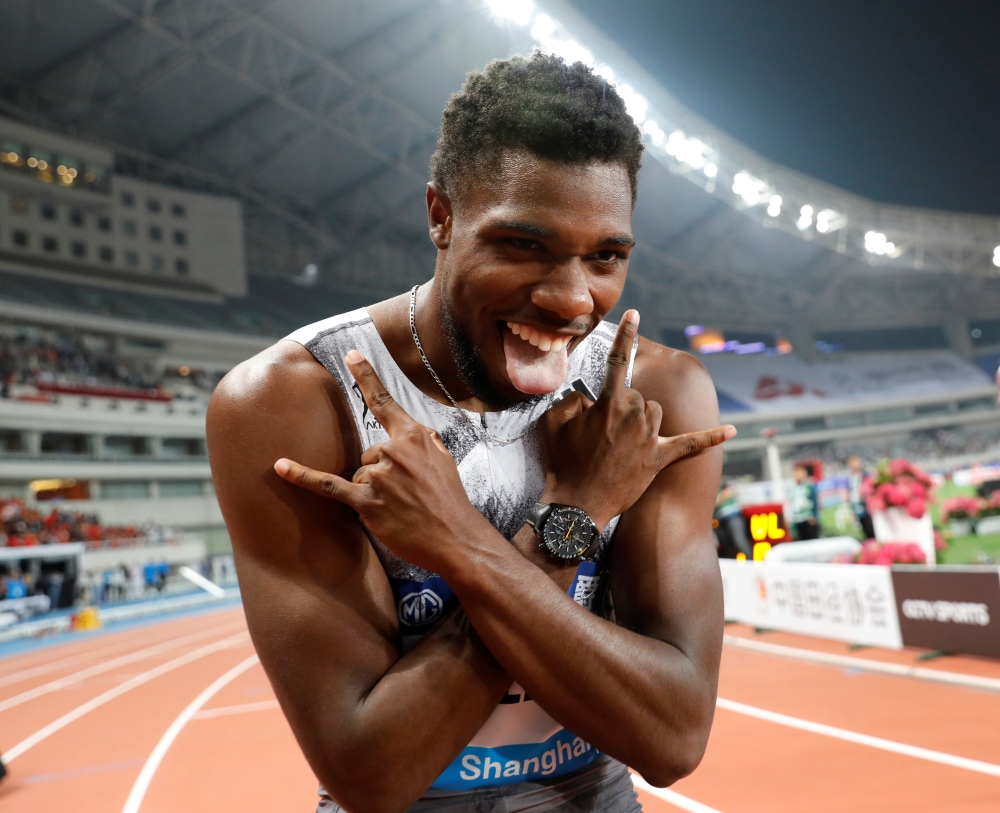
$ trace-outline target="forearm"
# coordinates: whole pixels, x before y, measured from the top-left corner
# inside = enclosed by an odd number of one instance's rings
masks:
[[[667,784],[685,773],[692,753],[700,754],[714,704],[715,687],[680,649],[662,640],[619,627],[583,609],[566,594],[565,587],[509,547],[498,544],[476,544],[467,561],[459,564],[447,577],[478,633],[505,669],[553,718],[599,748],[641,771],[649,779]],[[520,533],[534,535],[528,528]]]
[[[284,686],[282,703],[313,769],[333,798],[350,813],[405,811],[465,747],[496,707],[512,682],[459,609],[450,615],[378,678],[353,681],[350,686],[332,685],[318,673],[310,677],[311,687]],[[371,668],[371,664],[357,663],[358,671]],[[303,698],[314,697],[316,702],[303,703]]]

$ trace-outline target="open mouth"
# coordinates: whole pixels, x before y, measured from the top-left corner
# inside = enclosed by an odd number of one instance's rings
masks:
[[[539,395],[555,391],[565,381],[568,365],[568,346],[574,337],[546,333],[524,324],[509,321],[500,326],[502,336],[508,376],[516,389],[527,394]]]

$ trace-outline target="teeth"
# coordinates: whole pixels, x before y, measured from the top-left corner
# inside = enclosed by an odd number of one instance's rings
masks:
[[[540,332],[529,326],[507,321],[507,325],[513,334],[546,352],[559,352],[569,344],[571,337],[555,337]]]

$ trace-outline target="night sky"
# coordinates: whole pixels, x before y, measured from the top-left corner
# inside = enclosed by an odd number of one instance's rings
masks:
[[[846,0],[830,3],[786,0],[573,0],[575,6],[631,53],[684,104],[772,160],[879,201],[1000,216],[1000,1]]]

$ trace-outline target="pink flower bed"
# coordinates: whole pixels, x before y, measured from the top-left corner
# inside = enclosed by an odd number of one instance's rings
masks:
[[[982,508],[983,500],[977,497],[973,497],[958,496],[943,501],[941,509],[941,522],[947,522],[953,519],[974,519]]]
[[[926,556],[917,544],[910,542],[892,542],[880,543],[874,540],[868,540],[863,545],[862,549],[854,558],[855,563],[873,565],[912,564],[926,564]]]
[[[896,459],[880,461],[874,474],[866,477],[862,485],[862,496],[866,502],[869,512],[874,513],[884,511],[891,507],[903,508],[912,518],[921,519],[926,512],[928,503],[933,497],[933,482],[928,474],[907,460]]]

